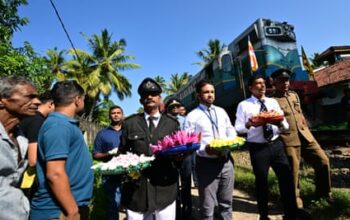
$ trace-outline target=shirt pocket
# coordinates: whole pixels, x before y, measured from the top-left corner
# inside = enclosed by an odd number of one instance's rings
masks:
[[[288,116],[292,114],[292,112],[290,106],[288,104],[284,104],[280,106],[285,116]]]
[[[128,135],[128,139],[132,141],[142,140],[146,138],[146,134],[142,132],[133,132],[135,133],[131,133]]]
[[[149,148],[148,144],[149,142],[145,133],[141,132],[133,132],[128,135],[128,144],[131,149],[133,149],[133,152],[141,154],[148,154],[148,148]]]

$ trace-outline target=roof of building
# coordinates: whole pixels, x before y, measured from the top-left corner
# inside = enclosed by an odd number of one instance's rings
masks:
[[[323,61],[327,59],[327,57],[336,53],[350,53],[350,47],[349,45],[345,45],[343,46],[332,46],[327,49],[320,54],[319,55],[317,58],[314,59],[317,61]]]
[[[319,87],[325,86],[331,84],[337,83],[346,80],[350,80],[350,59],[345,59],[347,60],[340,61],[336,63],[333,65],[327,67],[316,72],[315,73],[315,80],[316,80]]]

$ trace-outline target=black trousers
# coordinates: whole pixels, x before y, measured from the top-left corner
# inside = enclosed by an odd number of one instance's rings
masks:
[[[192,162],[192,155],[190,155],[183,159],[182,164],[180,170],[180,180],[181,182],[179,188],[177,200],[176,215],[177,219],[185,220],[187,219],[191,219],[192,209],[192,203],[191,188],[191,184]]]
[[[288,161],[284,151],[284,146],[282,142],[278,139],[271,142],[263,144],[248,142],[249,151],[255,177],[256,195],[257,197],[258,209],[261,219],[267,219],[268,213],[268,183],[267,179],[269,169],[271,166],[278,179],[281,198],[283,203],[285,218],[283,219],[296,219],[297,207],[295,199],[295,195],[293,178],[291,168]]]

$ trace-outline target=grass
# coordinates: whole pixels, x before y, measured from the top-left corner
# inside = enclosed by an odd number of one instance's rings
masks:
[[[305,176],[300,176],[300,183],[301,195],[303,199],[304,203],[304,207],[311,213],[314,219],[323,220],[333,219],[336,220],[350,219],[350,191],[341,190],[339,191],[333,190],[332,194],[336,202],[332,205],[328,204],[325,199],[320,199],[316,197],[314,192],[315,190],[313,180]],[[243,167],[235,166],[235,187],[241,189],[250,193],[254,193],[255,185],[254,183],[255,179],[254,175],[251,169]],[[270,172],[268,178],[270,198],[276,201],[280,197],[279,193],[278,184],[277,178],[273,172]]]
[[[315,127],[311,129],[317,131],[332,130],[346,130],[347,128],[347,122],[340,122],[342,123],[328,124],[323,124],[319,125],[316,127]]]
[[[100,174],[99,176],[96,172],[94,178],[94,182],[93,197],[91,203],[92,204],[90,208],[90,218],[91,220],[95,220],[106,219],[106,215],[107,199],[103,190],[102,183],[102,179]]]

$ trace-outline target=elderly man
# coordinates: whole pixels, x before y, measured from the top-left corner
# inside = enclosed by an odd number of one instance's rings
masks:
[[[27,153],[28,142],[17,126],[22,118],[26,116],[31,116],[35,114],[40,104],[35,86],[28,80],[19,76],[12,76],[8,77],[0,78],[0,211],[0,219],[15,220],[24,220],[28,219],[29,209],[29,202],[23,193],[19,188],[19,180],[27,165],[27,161],[25,159],[26,151]]]
[[[174,220],[175,216],[177,191],[178,172],[172,160],[166,157],[159,156],[153,161],[152,166],[141,173],[141,177],[135,181],[130,181],[125,183],[122,188],[122,203],[127,209],[127,219],[132,220],[153,219],[153,214],[156,220]],[[166,114],[161,114],[159,108],[161,101],[161,88],[152,78],[147,78],[142,81],[137,91],[141,97],[140,101],[144,108],[144,113],[135,114],[125,119],[122,125],[122,129],[121,142],[119,148],[121,153],[131,152],[139,155],[143,154],[148,156],[152,155],[150,144],[155,144],[164,137],[172,133],[178,129],[179,124],[175,118]]]

